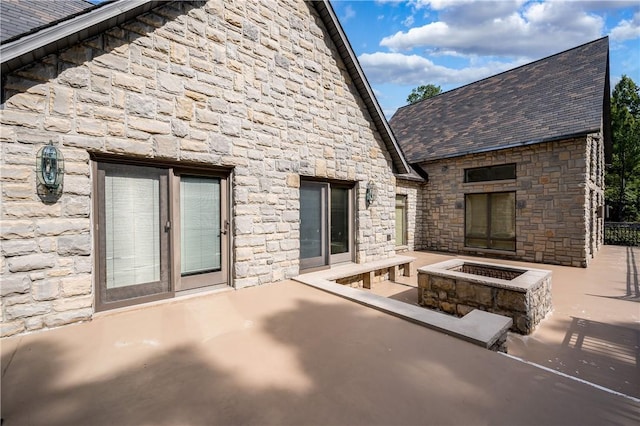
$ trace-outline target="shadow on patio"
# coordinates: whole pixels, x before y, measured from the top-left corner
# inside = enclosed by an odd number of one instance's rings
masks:
[[[531,335],[525,336],[509,332],[508,345],[509,354],[554,370],[640,399],[640,309],[637,304],[640,300],[638,261],[640,257],[640,247],[605,246],[587,269],[500,260],[490,260],[495,263],[527,266],[551,270],[553,274],[552,282],[553,310]],[[417,304],[417,277],[401,277],[401,285],[386,282],[371,290],[378,294],[408,303]],[[416,257],[418,267],[457,257],[478,260],[478,258],[430,252],[410,252],[405,254]]]
[[[640,403],[531,367],[531,366],[290,281],[234,292],[211,295],[98,318],[89,323],[2,340],[2,414],[5,426],[28,424],[94,425],[99,424],[364,424],[632,424],[640,414]]]

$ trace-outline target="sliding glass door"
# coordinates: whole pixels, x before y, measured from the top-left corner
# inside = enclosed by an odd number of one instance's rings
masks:
[[[102,310],[169,297],[180,291],[228,284],[228,225],[227,180],[225,175],[201,174],[169,167],[165,168],[103,162],[96,165],[96,206],[97,264],[96,310]]]
[[[302,181],[300,191],[300,269],[314,268],[352,260],[353,246],[353,215],[352,188],[345,185],[341,185],[324,182]]]

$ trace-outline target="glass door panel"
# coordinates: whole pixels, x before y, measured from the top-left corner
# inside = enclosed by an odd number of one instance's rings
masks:
[[[198,177],[188,177],[183,176],[180,180],[181,252],[181,272],[183,276],[220,270],[221,262],[220,186],[220,179],[214,179]]]
[[[351,260],[351,220],[352,216],[351,211],[352,207],[351,198],[351,189],[331,185],[330,190],[330,213],[330,245],[331,263],[345,262]]]
[[[223,245],[226,233],[224,226],[226,222],[223,204],[224,195],[222,182],[221,178],[206,176],[191,176],[181,175],[179,179],[179,209],[180,215],[179,224],[180,256],[180,278],[176,288],[177,291],[219,284],[226,282],[226,278],[222,272],[224,264],[223,255]]]
[[[106,289],[146,283],[160,280],[160,237],[159,180],[158,176],[144,177],[105,176],[105,201],[106,209],[105,213],[106,255]]]
[[[98,169],[99,188],[97,197],[99,206],[98,237],[100,247],[99,266],[99,290],[98,305],[107,304],[166,293],[170,292],[168,254],[168,234],[165,228],[168,218],[167,196],[168,188],[168,175],[166,170],[153,168],[111,164],[101,164]]]
[[[331,255],[344,253],[349,251],[349,190],[341,188],[331,188]]]
[[[465,222],[465,245],[469,247],[486,247],[487,241],[489,224],[487,219],[488,199],[487,194],[467,194],[465,197],[466,201]]]
[[[300,195],[300,265],[301,269],[322,266],[327,264],[327,259],[326,212],[327,195],[328,186],[327,184],[312,182],[301,182]]]

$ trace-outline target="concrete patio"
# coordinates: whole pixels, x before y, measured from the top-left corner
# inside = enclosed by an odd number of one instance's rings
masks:
[[[553,274],[552,283],[553,310],[530,336],[510,332],[507,340],[508,354],[527,361],[640,399],[640,247],[604,246],[587,269],[489,259],[494,263],[519,266],[526,266],[551,270]],[[372,290],[378,294],[415,304],[417,300],[416,277],[401,277],[398,281],[406,285],[387,282],[381,283]],[[455,256],[425,252],[410,252],[419,267],[453,258],[478,259],[464,256]]]
[[[535,265],[553,270],[554,311],[530,337],[509,336],[509,353],[528,362],[499,354],[292,281],[251,288],[196,296],[129,310],[100,315],[91,322],[2,340],[2,426],[33,424],[95,425],[184,424],[508,424],[512,425],[569,424],[636,424],[640,417],[638,351],[640,311],[638,281],[640,250],[606,246],[588,269]],[[373,291],[408,300],[413,288],[380,282]],[[453,256],[416,252],[419,265]]]

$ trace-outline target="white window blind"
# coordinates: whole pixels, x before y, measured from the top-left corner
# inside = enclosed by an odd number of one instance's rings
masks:
[[[113,176],[106,175],[105,180],[105,202],[106,272],[106,288],[112,288],[121,287],[158,281],[160,277],[160,252],[159,181],[158,177],[135,177]]]
[[[180,180],[180,215],[181,237],[181,274],[186,275],[220,270],[221,260],[220,180],[216,178],[182,176]]]

